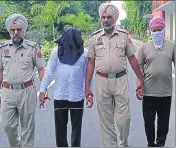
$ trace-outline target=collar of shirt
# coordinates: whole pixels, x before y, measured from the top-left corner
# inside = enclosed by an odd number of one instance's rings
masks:
[[[27,49],[27,45],[25,39],[24,39],[22,43],[18,48],[21,47],[23,47]],[[14,45],[12,39],[9,41],[9,45]]]
[[[119,34],[116,28],[114,26],[114,29],[112,35],[113,36],[115,34]],[[101,35],[103,35],[101,36],[106,35],[104,28],[103,30],[102,28]]]

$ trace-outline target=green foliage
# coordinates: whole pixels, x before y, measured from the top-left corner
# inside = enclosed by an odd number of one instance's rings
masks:
[[[78,13],[77,15],[71,14],[66,14],[66,15],[61,17],[60,20],[63,22],[72,24],[74,27],[78,27],[79,28],[83,31],[89,31],[94,29],[96,25],[91,25],[92,21],[92,18],[88,15],[83,12],[78,12]]]
[[[55,37],[59,34],[56,33],[56,29],[54,27],[54,22],[61,22],[65,24],[71,24],[72,26],[80,28],[83,31],[89,31],[94,29],[94,28],[98,26],[92,22],[92,18],[82,10],[81,3],[78,1],[73,1],[72,3],[64,1],[62,1],[59,3],[58,3],[54,1],[47,1],[45,5],[39,4],[34,5],[31,9],[31,14],[36,17],[34,17],[33,22],[38,29],[40,29],[44,26],[46,28],[48,28],[52,26],[52,32],[53,38],[55,41]],[[64,28],[61,29],[63,30],[57,30],[60,31],[62,34]]]
[[[39,4],[34,5],[31,9],[31,14],[35,16],[34,20],[33,18],[34,23],[36,23],[40,26],[38,27],[42,27],[43,25],[48,26],[52,24],[53,24],[54,20],[59,20],[59,19],[58,15],[60,14],[62,10],[70,6],[69,5],[66,1],[61,1],[59,4],[54,1],[47,1],[45,5]]]
[[[0,40],[0,43],[4,42],[4,40]]]
[[[150,40],[151,40],[151,36],[145,35],[142,40],[145,42],[146,42]]]
[[[60,16],[63,16],[67,14],[75,14],[75,15],[79,12],[85,12],[85,11],[81,2],[82,1],[77,1],[71,0],[73,1],[68,1],[68,2],[70,6],[71,7],[68,7],[61,11]]]
[[[150,1],[139,1],[128,0],[124,1],[124,8],[126,11],[127,17],[128,18],[122,21],[121,22],[121,26],[124,26],[125,28],[130,30],[133,31],[139,35],[137,36],[140,36],[142,31],[144,33],[146,31],[148,24],[147,20],[143,19],[143,16],[147,14],[147,13],[151,13],[152,9],[151,10],[152,6],[152,2]]]
[[[120,24],[121,28],[128,30],[129,28],[128,24],[129,26],[129,22],[128,18],[126,18],[122,20],[121,19]]]
[[[90,0],[92,1],[88,0],[82,0],[81,2],[83,6],[83,7],[87,14],[88,14],[92,17],[94,22],[98,22],[99,20],[99,18],[98,9],[101,3],[106,2],[105,0]]]
[[[87,47],[88,46],[88,42],[89,40],[87,36],[83,36],[84,43],[84,47]]]
[[[45,42],[41,49],[42,54],[45,58],[46,57],[51,54],[51,52],[54,46],[54,42]]]
[[[2,38],[6,39],[4,38],[9,39],[10,38],[9,34],[5,26],[5,24],[6,18],[10,15],[8,14],[3,14],[5,15],[0,15],[0,36],[1,40]]]
[[[9,34],[5,27],[5,23],[6,19],[10,14],[14,13],[18,13],[24,15],[28,20],[29,26],[26,35],[27,39],[34,41],[42,45],[42,51],[44,55],[49,55],[54,45],[53,41],[54,41],[56,37],[61,35],[66,28],[71,27],[75,27],[79,28],[84,35],[84,43],[86,48],[88,43],[88,39],[87,34],[89,34],[93,31],[99,28],[99,24],[98,20],[99,20],[98,10],[99,6],[104,0],[96,1],[87,1],[89,0],[79,1],[74,0],[70,1],[62,1],[34,0],[1,0],[0,5],[0,39],[10,39]]]

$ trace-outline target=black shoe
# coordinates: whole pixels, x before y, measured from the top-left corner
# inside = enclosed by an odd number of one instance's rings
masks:
[[[148,147],[156,147],[156,144],[154,143],[150,144],[148,144]]]
[[[156,144],[155,148],[156,147],[164,147],[164,144]]]

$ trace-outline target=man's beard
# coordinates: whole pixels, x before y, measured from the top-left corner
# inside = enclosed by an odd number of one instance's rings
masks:
[[[17,46],[21,45],[21,44],[23,41],[23,37],[21,36],[15,36],[15,38],[14,36],[12,40],[15,46],[16,44]]]
[[[102,23],[102,27],[107,30],[108,30],[114,27],[115,26],[110,24],[106,22],[104,23]]]

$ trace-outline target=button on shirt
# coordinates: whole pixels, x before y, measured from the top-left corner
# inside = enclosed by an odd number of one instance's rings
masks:
[[[85,82],[86,70],[87,63],[88,59],[87,54],[87,49],[84,49],[84,52],[77,61],[77,62],[72,65],[70,65],[64,64],[60,62],[57,54],[58,48],[59,47],[55,47],[52,51],[50,58],[48,62],[43,79],[41,83],[40,90],[40,92],[46,92],[46,90],[50,83],[53,79],[53,75],[55,79],[54,92],[54,99],[57,100],[67,100],[73,102],[80,101],[84,99]]]
[[[103,29],[98,32],[94,34],[91,38],[89,42],[88,53],[88,57],[93,58],[95,58],[95,71],[106,73],[118,73],[127,69],[127,61],[126,57],[129,57],[133,55],[134,54],[134,50],[132,45],[129,40],[128,35],[124,32],[117,29],[114,29],[113,33],[112,33],[111,37],[108,36]]]

